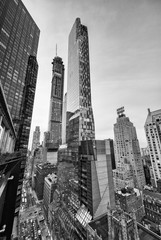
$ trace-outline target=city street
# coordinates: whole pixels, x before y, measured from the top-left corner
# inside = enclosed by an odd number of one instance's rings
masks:
[[[31,188],[28,180],[25,180],[22,192],[22,202],[20,212],[20,216],[19,221],[20,219],[19,232],[20,240],[26,239],[27,240],[37,239],[48,240],[52,240],[46,221],[45,221],[43,209],[41,204],[38,200],[35,192]]]

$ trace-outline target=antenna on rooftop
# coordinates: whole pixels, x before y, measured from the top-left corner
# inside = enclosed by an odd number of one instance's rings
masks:
[[[124,107],[120,107],[122,108],[118,108],[117,111],[118,117],[120,117],[125,116],[124,111],[125,113]]]

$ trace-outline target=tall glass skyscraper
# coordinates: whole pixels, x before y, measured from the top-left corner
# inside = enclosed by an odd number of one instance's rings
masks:
[[[23,100],[21,104],[20,119],[19,123],[19,127],[15,149],[17,151],[22,151],[25,153],[27,153],[28,145],[30,130],[32,116],[34,100],[35,96],[36,85],[37,81],[38,65],[37,61],[35,56],[29,56],[27,68],[26,73],[24,90],[23,91]]]
[[[25,80],[28,61],[30,55],[35,56],[37,55],[37,51],[40,31],[36,24],[29,13],[24,5],[21,0],[2,0],[0,3],[0,66],[0,80],[2,84],[8,105],[12,118],[15,127],[16,133],[18,132],[20,123],[20,113],[22,105],[23,99],[23,93],[25,85]]]
[[[14,181],[14,190],[13,192],[10,184],[7,185],[5,189],[6,194],[5,199],[6,206],[0,225],[0,228],[2,224],[6,225],[6,230],[1,234],[9,239],[11,234],[14,215],[17,218],[19,212],[21,199],[21,194],[26,158],[30,129],[36,85],[38,66],[36,58],[39,38],[40,31],[36,24],[24,5],[21,0],[1,0],[0,3],[0,82],[1,82],[8,107],[16,133],[16,139],[15,150],[18,151],[13,157],[9,156],[6,165],[7,166],[11,159],[17,159],[18,163],[15,174]],[[0,211],[4,210],[0,206]],[[2,165],[2,161],[0,161],[0,166]],[[10,222],[6,220],[10,218]]]
[[[69,36],[68,55],[68,64],[67,100],[67,141],[69,145],[73,144],[78,147],[80,140],[91,140],[95,138],[95,131],[93,113],[91,101],[91,94],[90,73],[89,50],[88,35],[88,31],[86,26],[82,25],[80,20],[81,19],[77,18],[73,26]]]
[[[58,236],[58,238],[75,239],[86,239],[86,228],[88,223],[93,219],[101,216],[107,212],[107,207],[108,203],[111,207],[115,207],[111,160],[111,151],[108,150],[108,142],[103,140],[99,141],[95,140],[95,130],[93,113],[91,101],[90,67],[89,56],[88,30],[86,26],[82,25],[80,19],[77,18],[72,28],[69,36],[68,51],[68,64],[67,87],[67,93],[64,99],[64,106],[66,110],[66,122],[63,116],[63,143],[60,147],[58,153],[58,179],[57,190],[54,194],[54,202],[53,206],[59,206],[54,213],[54,234]],[[65,121],[66,123],[66,136],[64,132]],[[65,116],[64,110],[62,115]]]

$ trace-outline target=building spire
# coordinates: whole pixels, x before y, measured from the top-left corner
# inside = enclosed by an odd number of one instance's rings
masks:
[[[56,57],[57,55],[57,43],[56,45]]]

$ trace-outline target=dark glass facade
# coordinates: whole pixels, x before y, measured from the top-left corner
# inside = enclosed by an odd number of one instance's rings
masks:
[[[64,79],[64,67],[62,59],[60,57],[56,56],[53,60],[52,65],[53,63],[52,76],[52,85],[51,89],[50,106],[49,119],[48,130],[50,135],[47,146],[48,148],[48,144],[51,148],[51,146],[56,149],[58,149],[58,148],[62,141],[61,142],[62,118],[62,111],[63,99]]]
[[[5,94],[8,106],[12,117],[16,132],[18,132],[19,128],[20,120],[21,105],[23,101],[23,95],[25,84],[25,80],[28,61],[30,55],[36,56],[37,52],[40,31],[39,29],[30,15],[21,0],[1,0],[0,3],[0,66],[0,78]]]
[[[12,216],[10,211],[4,211],[4,219],[8,219],[11,218],[10,223],[10,230],[7,230],[8,238],[6,239],[10,239],[9,235],[11,234],[13,219],[13,215],[18,216],[21,199],[21,192],[23,180],[29,136],[33,105],[35,92],[37,73],[38,67],[36,59],[39,37],[40,31],[21,0],[1,0],[0,3],[0,82],[1,82],[8,107],[15,130],[16,138],[15,150],[19,152],[20,155],[18,163],[14,169],[16,175],[13,181],[14,194],[11,194],[13,188],[9,185],[6,197],[5,204],[9,206],[12,197]],[[8,162],[6,162],[7,167]]]
[[[23,152],[27,153],[28,144],[29,138],[31,121],[32,117],[33,107],[35,95],[36,85],[37,80],[38,66],[37,61],[35,56],[30,56],[28,62],[26,73],[25,81],[25,85],[23,91],[23,100],[21,105],[20,118],[19,130],[18,132],[16,144],[16,150],[19,151],[23,151]]]
[[[89,50],[88,35],[88,31],[86,26],[82,25],[80,20],[81,19],[77,18],[73,26],[69,36],[68,53],[68,71],[67,94],[67,143],[72,147],[78,147],[80,140],[90,140],[95,138],[95,131],[93,113],[91,101],[91,96],[90,73]]]
[[[78,175],[79,167],[79,147],[82,140],[94,140],[95,136],[94,120],[91,99],[90,73],[88,35],[88,31],[86,26],[82,25],[80,19],[77,18],[73,26],[69,36],[68,49],[68,67],[67,86],[66,105],[66,137],[63,136],[66,143],[59,148],[58,157],[58,174],[57,193],[61,198],[54,198],[54,204],[61,206],[56,209],[53,217],[55,225],[54,230],[57,236],[61,236],[65,239],[86,239],[86,226],[91,218],[89,211],[84,205],[80,206],[79,191],[79,173]]]
[[[112,210],[115,206],[114,187],[113,183],[112,172],[112,163],[111,161],[112,157],[112,153],[110,147],[110,139],[107,140],[95,140],[81,141],[81,144],[79,148],[78,174],[79,194],[79,198],[80,204],[86,206],[90,213],[93,218],[94,219],[99,217],[107,212],[107,202]]]

